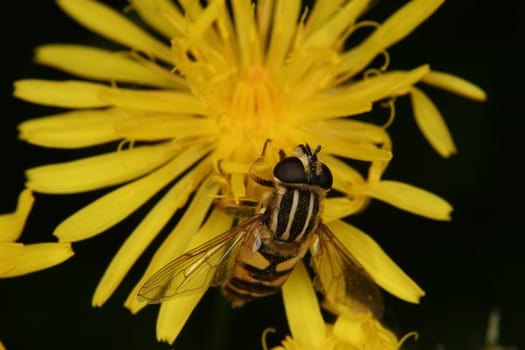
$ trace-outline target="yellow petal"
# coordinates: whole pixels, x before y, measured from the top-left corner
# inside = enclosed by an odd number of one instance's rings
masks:
[[[320,311],[318,300],[308,273],[301,260],[296,266],[282,288],[282,292],[285,310],[291,334],[295,341],[304,349],[315,350],[322,350],[325,340],[325,327],[323,318]]]
[[[111,104],[119,107],[143,110],[150,110],[160,112],[167,112],[177,114],[206,114],[206,106],[202,99],[188,92],[180,92],[165,90],[157,90],[153,91],[147,90],[124,89],[118,88],[116,89],[106,89],[100,92],[100,97]]]
[[[88,46],[67,44],[51,44],[38,47],[35,53],[35,61],[41,64],[47,65],[84,78],[112,82],[124,82],[159,87],[175,88],[181,86],[175,79],[169,79],[167,74],[161,74],[149,68],[132,58],[130,54],[126,53],[105,50],[98,48]]]
[[[149,114],[142,117],[138,117],[123,121],[117,125],[118,131],[122,138],[126,139],[146,141],[153,141],[171,139],[181,136],[188,137],[194,136],[215,135],[220,134],[216,120],[205,118],[182,116],[175,116],[172,114]]]
[[[176,36],[177,32],[163,14],[167,11],[176,11],[174,4],[168,0],[129,0],[133,7],[141,17],[148,25],[156,30],[167,38],[170,39]]]
[[[256,20],[259,34],[261,38],[261,43],[263,47],[268,47],[269,33],[273,27],[277,27],[277,17],[279,16],[278,11],[280,10],[274,10],[275,0],[263,0],[258,2],[255,8],[256,14]],[[295,0],[291,1],[284,1],[284,3],[293,3]],[[281,5],[279,3],[276,7]]]
[[[25,189],[19,194],[17,207],[14,213],[4,214],[0,215],[0,242],[14,242],[19,238],[23,230],[26,221],[31,211],[34,202],[34,198],[31,190]]]
[[[363,79],[344,88],[333,91],[333,95],[330,99],[346,99],[352,101],[359,100],[366,101],[370,103],[378,101],[387,98],[402,95],[408,93],[413,85],[429,74],[430,70],[429,65],[423,65],[408,71],[390,71],[386,73]]]
[[[366,67],[374,58],[377,54],[391,46],[409,34],[432,14],[445,0],[412,0],[405,5],[390,17],[366,39],[360,44],[343,55],[339,71],[348,75],[354,75]]]
[[[205,291],[194,294],[185,295],[161,304],[158,316],[156,328],[157,340],[173,344],[176,338],[179,334],[187,320],[202,297],[204,295]]]
[[[298,106],[297,113],[297,119],[305,123],[311,120],[318,120],[356,115],[371,111],[372,107],[372,103],[367,100],[361,99],[354,99],[353,96],[343,95],[333,91],[324,95],[319,95],[305,101],[304,105]]]
[[[318,1],[314,2],[313,7],[309,12],[309,15],[307,21],[307,28],[310,28],[311,31],[315,30],[333,16],[335,12],[337,12],[341,6],[341,4],[345,2],[344,0],[327,0],[323,1]]]
[[[35,244],[23,245],[23,253],[17,257],[15,266],[1,276],[2,278],[14,277],[26,274],[51,267],[63,262],[74,255],[74,254],[69,243],[39,243]]]
[[[326,199],[325,203],[325,207],[323,213],[323,218],[324,222],[328,222],[344,218],[351,215],[358,213],[368,204],[367,198],[363,196],[358,197],[350,199],[346,197],[342,197],[330,198]]]
[[[200,184],[196,193],[193,199],[174,229],[163,242],[157,250],[143,276],[130,293],[124,305],[134,313],[136,313],[147,304],[143,301],[138,300],[137,295],[139,290],[146,281],[146,279],[170,261],[184,253],[187,249],[191,241],[197,232],[207,214],[215,196],[220,186],[209,173],[212,165],[208,163],[209,167],[206,179]]]
[[[131,21],[116,11],[109,7],[96,1],[88,0],[58,0],[57,3],[66,13],[78,22],[90,30],[107,38],[130,48],[158,58],[170,63],[171,56],[169,47],[156,39]]]
[[[24,248],[23,244],[19,243],[5,242],[0,242],[0,278],[7,274],[12,270],[15,269],[17,261],[19,256],[22,256],[24,252]]]
[[[384,180],[370,183],[364,190],[364,194],[383,201],[396,207],[414,214],[437,220],[449,221],[453,208],[449,203],[440,197],[430,192],[405,183],[394,181],[388,181]]]
[[[334,323],[333,330],[335,336],[340,339],[351,344],[357,349],[365,349],[366,344],[373,342],[374,339],[369,338],[370,334],[366,334],[363,323],[371,320],[364,320],[364,317],[371,314],[359,313],[354,316],[351,314],[348,316],[343,315],[337,318],[336,322]]]
[[[195,295],[183,296],[164,303],[161,306],[157,321],[157,339],[160,341],[165,341],[172,344],[179,334],[194,308],[206,290],[205,288],[204,291]],[[227,216],[222,212],[218,210],[214,210],[206,222],[192,240],[187,249],[191,249],[200,245],[212,239],[221,233],[229,229],[232,223],[232,218]]]
[[[348,313],[339,317],[334,324],[333,329],[334,336],[347,345],[349,345],[356,350],[399,350],[399,342],[395,334],[386,328],[370,314],[364,313],[352,314]]]
[[[14,96],[23,100],[34,103],[45,105],[69,108],[95,108],[108,106],[108,102],[100,98],[100,92],[108,88],[107,86],[100,84],[82,81],[54,81],[33,79],[20,80],[15,82]]]
[[[234,0],[232,3],[232,8],[234,16],[236,33],[239,47],[239,53],[241,61],[241,67],[245,67],[254,64],[258,64],[262,61],[261,52],[261,48],[258,35],[256,31],[253,9],[250,1],[244,0]]]
[[[441,156],[446,158],[457,152],[453,139],[441,114],[432,101],[420,90],[416,88],[412,88],[411,92],[412,108],[413,106],[414,117],[419,128],[427,140],[431,145]]]
[[[194,44],[200,41],[207,44],[212,45],[217,42],[217,38],[214,36],[215,32],[213,26],[218,17],[220,12],[224,10],[224,1],[215,1],[210,3],[202,9],[193,2],[191,9],[186,8],[186,15],[191,11],[192,22],[186,22],[188,39]]]
[[[459,77],[443,72],[435,71],[433,70],[426,75],[422,81],[425,83],[461,96],[478,101],[485,101],[487,97],[486,93],[481,88],[474,84]]]
[[[418,303],[420,298],[425,295],[424,291],[408,276],[391,260],[374,240],[363,232],[352,226],[339,220],[327,223],[327,225],[348,250],[371,276],[377,284],[390,293],[403,300],[414,303]]]
[[[120,121],[131,118],[131,116],[122,110],[114,109],[107,109],[103,110],[77,110],[29,120],[22,123],[18,126],[19,134],[20,139],[39,146],[58,148],[81,148],[105,143],[117,140],[120,136],[115,129],[115,125]]]
[[[273,23],[271,31],[271,35],[270,44],[267,53],[267,57],[265,63],[266,68],[275,74],[282,74],[283,64],[289,53],[289,48],[291,44],[296,30],[299,13],[301,9],[301,1],[293,0],[282,0],[276,2],[273,17]]]
[[[389,137],[385,129],[374,124],[355,120],[343,119],[337,119],[314,121],[300,126],[301,129],[314,134],[320,134],[327,138],[331,138],[341,140],[347,139],[350,142],[368,142],[376,144],[383,144]]]
[[[331,84],[331,80],[336,72],[333,71],[339,66],[340,60],[340,56],[335,50],[323,49],[306,49],[293,51],[290,56],[286,61],[286,79],[289,85],[293,87],[293,99],[300,102],[307,101],[317,95]],[[361,105],[369,101],[362,101]]]
[[[137,180],[119,188],[107,194],[78,211],[63,221],[55,230],[54,234],[61,241],[76,241],[89,238],[106,230],[121,221],[146,202],[152,196],[201,158],[210,150],[210,145],[197,145],[182,152],[171,161],[154,172]]]
[[[351,159],[367,161],[388,161],[392,158],[392,154],[390,151],[382,149],[368,141],[348,139],[346,138],[336,138],[331,135],[323,133],[322,130],[307,130],[298,129],[294,130],[290,130],[290,134],[294,133],[297,137],[293,138],[298,141],[296,144],[308,139],[311,144],[317,144],[322,145],[327,153]]]
[[[158,145],[137,147],[127,150],[118,151],[68,162],[35,167],[26,171],[27,187],[37,192],[59,194],[84,192],[102,188],[135,179],[149,172],[170,160],[180,151],[180,146],[171,142]]]
[[[128,237],[117,253],[113,258],[97,287],[93,296],[92,301],[92,306],[102,306],[116,289],[133,265],[161,230],[173,216],[177,210],[186,204],[189,196],[201,180],[197,178],[199,174],[193,169],[174,185],[150,211]]]
[[[343,35],[346,30],[354,24],[358,16],[362,14],[365,9],[369,6],[370,0],[354,0],[347,3],[333,12],[321,26],[311,34],[306,37],[302,46],[310,48],[326,48],[330,47]],[[319,10],[316,3],[314,10]],[[317,12],[312,12],[313,17]]]

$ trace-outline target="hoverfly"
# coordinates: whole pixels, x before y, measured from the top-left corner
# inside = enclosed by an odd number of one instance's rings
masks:
[[[183,254],[152,275],[139,291],[139,297],[150,303],[159,303],[184,294],[201,291],[209,286],[221,286],[222,291],[235,307],[242,306],[245,302],[277,292],[290,274],[297,263],[310,250],[310,262],[316,274],[314,286],[329,299],[362,311],[363,307],[378,316],[382,313],[382,296],[377,286],[357,261],[321,220],[324,198],[332,186],[332,175],[328,167],[318,160],[319,146],[312,150],[307,144],[297,146],[294,155],[287,158],[281,150],[281,159],[273,169],[273,180],[264,179],[250,172],[251,178],[260,185],[272,188],[261,201],[259,213],[217,237]]]

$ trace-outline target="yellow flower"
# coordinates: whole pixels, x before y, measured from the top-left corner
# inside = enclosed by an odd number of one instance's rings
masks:
[[[70,258],[73,254],[70,243],[36,243],[25,245],[21,243],[16,243],[22,233],[24,226],[33,204],[34,200],[31,191],[27,189],[20,193],[17,207],[14,213],[0,215],[0,278],[5,278],[23,275],[50,267],[58,264]]]
[[[342,232],[353,232],[346,240],[356,240],[364,250],[354,254],[382,287],[408,301],[417,302],[423,293],[380,249],[369,237],[338,220],[363,209],[372,197],[420,215],[447,221],[452,207],[439,197],[404,183],[380,179],[391,157],[391,142],[385,127],[345,117],[367,113],[377,101],[389,100],[392,114],[394,98],[411,95],[416,120],[425,137],[442,156],[456,152],[451,137],[436,107],[414,84],[423,82],[482,101],[486,96],[479,88],[458,78],[433,71],[425,64],[410,70],[387,71],[387,66],[370,68],[372,61],[412,31],[441,5],[442,0],[412,0],[382,24],[358,21],[370,4],[370,0],[334,2],[318,1],[308,13],[299,0],[263,1],[253,6],[249,0],[211,1],[205,6],[198,1],[181,1],[178,6],[167,0],[130,0],[131,7],[147,25],[165,39],[159,39],[123,15],[100,2],[91,0],[58,0],[59,6],[69,15],[87,28],[127,48],[128,53],[81,45],[56,44],[40,46],[36,51],[36,61],[70,73],[86,80],[53,81],[32,79],[15,82],[15,96],[34,103],[71,109],[65,112],[24,122],[19,127],[21,140],[45,147],[74,149],[110,143],[107,153],[68,162],[35,167],[27,171],[27,187],[34,191],[55,194],[77,193],[121,185],[64,220],[53,233],[62,242],[74,242],[98,235],[123,220],[160,191],[163,195],[126,240],[101,279],[92,300],[94,306],[103,306],[135,262],[178,209],[186,207],[181,219],[154,255],[144,275],[124,303],[134,313],[146,305],[137,299],[137,292],[147,277],[189,248],[231,227],[232,219],[216,210],[206,218],[215,198],[259,200],[260,194],[247,179],[247,173],[267,139],[271,139],[273,148],[290,152],[299,142],[323,145],[321,159],[333,170],[335,190],[341,195],[327,201],[325,219],[341,240]],[[156,330],[159,338],[172,343],[200,297],[192,295],[162,304]],[[348,50],[344,44],[348,37],[369,25],[374,29],[365,40]],[[341,159],[365,161],[370,164],[368,175],[364,177]]]
[[[395,334],[386,328],[368,312],[358,313],[344,312],[338,316],[334,324],[325,324],[319,306],[315,292],[309,281],[309,276],[303,265],[299,264],[282,288],[291,335],[284,339],[281,346],[276,347],[272,350],[397,350],[411,332],[399,341]],[[267,349],[265,339],[263,339],[263,348]]]

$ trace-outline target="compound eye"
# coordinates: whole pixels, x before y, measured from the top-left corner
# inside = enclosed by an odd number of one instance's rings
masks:
[[[282,160],[275,166],[273,172],[275,177],[282,182],[287,183],[292,183],[296,184],[301,183],[307,183],[307,178],[305,170],[302,162],[298,158],[294,157],[290,157]]]
[[[325,164],[321,164],[321,170],[318,181],[318,185],[322,188],[326,190],[330,189],[332,186],[333,182],[333,178],[330,170]]]

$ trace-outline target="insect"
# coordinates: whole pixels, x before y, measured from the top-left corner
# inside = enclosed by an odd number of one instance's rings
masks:
[[[288,158],[281,150],[281,159],[273,169],[273,180],[262,178],[250,172],[251,178],[256,182],[271,189],[263,199],[258,213],[226,232],[178,257],[150,277],[139,291],[139,297],[150,303],[159,303],[181,295],[202,291],[210,286],[221,286],[222,291],[235,308],[253,299],[269,295],[278,291],[297,263],[309,250],[311,263],[316,275],[314,283],[317,289],[329,299],[356,308],[369,310],[378,316],[382,314],[382,296],[377,286],[357,261],[320,219],[326,194],[332,187],[333,178],[329,168],[317,158],[322,147],[318,146],[313,150],[307,144],[297,146],[294,154]]]

